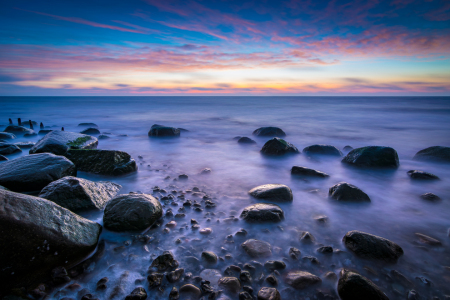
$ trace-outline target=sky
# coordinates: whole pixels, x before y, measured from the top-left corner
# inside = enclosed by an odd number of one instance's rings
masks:
[[[0,15],[0,96],[38,96],[211,95],[293,95],[306,96],[347,95],[450,96],[450,0],[371,0],[367,1],[275,0],[226,0],[183,1],[161,0],[2,0]]]

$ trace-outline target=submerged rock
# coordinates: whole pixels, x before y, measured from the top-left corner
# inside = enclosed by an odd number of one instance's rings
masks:
[[[115,150],[73,150],[71,149],[64,155],[75,164],[78,170],[97,174],[118,176],[137,171],[137,166],[135,161],[128,153]]]
[[[188,299],[195,300],[200,298],[201,294],[202,294],[200,289],[194,285],[192,284],[186,284],[181,287],[180,286],[179,292],[183,297],[180,299]]]
[[[299,166],[293,166],[291,170],[291,175],[303,176],[308,177],[317,177],[324,178],[329,177],[329,175],[323,172],[308,168]]]
[[[263,199],[272,201],[277,202],[292,202],[293,198],[292,190],[288,186],[281,184],[268,184],[264,185],[258,186],[247,192],[252,196],[258,199]]]
[[[237,141],[238,143],[243,144],[255,144],[257,143],[253,140],[247,137],[240,137]]]
[[[31,142],[19,142],[17,143],[13,143],[17,146],[22,149],[31,148],[37,143]]]
[[[42,153],[20,157],[0,164],[0,184],[13,191],[20,192],[28,192],[39,191],[52,182],[66,176],[76,176],[77,170],[74,164],[66,158],[62,156],[58,156],[48,153]]]
[[[275,127],[262,127],[253,131],[253,135],[257,136],[274,137],[282,137],[286,136],[286,134],[281,128]]]
[[[69,132],[61,131],[52,131],[47,134],[41,139],[31,148],[29,152],[30,154],[41,153],[52,153],[58,155],[63,155],[70,149],[95,149],[98,144],[98,140],[94,137],[78,133]]]
[[[433,246],[440,246],[443,244],[438,240],[436,239],[421,233],[415,233],[415,234],[419,239],[422,243]]]
[[[64,208],[50,201],[40,198],[8,191],[0,190],[0,226],[1,230],[0,241],[0,263],[1,267],[0,272],[0,290],[3,292],[18,286],[28,286],[50,277],[51,270],[60,266],[71,267],[85,259],[96,247],[102,227],[96,223],[81,217]]]
[[[234,277],[222,277],[218,282],[218,286],[222,288],[232,294],[238,294],[240,290],[241,286],[241,285],[238,278]]]
[[[98,125],[94,123],[79,123],[78,126],[81,127],[97,127],[98,129]]]
[[[107,135],[103,134],[102,134],[98,136],[98,139],[110,139],[111,137]]]
[[[22,151],[19,147],[14,144],[0,143],[0,155],[8,155],[16,153],[22,152]]]
[[[424,180],[438,180],[441,179],[437,176],[433,174],[427,172],[416,170],[411,170],[407,172],[411,179]]]
[[[257,298],[259,300],[281,300],[281,296],[279,292],[276,288],[264,287],[263,287],[258,291]]]
[[[389,147],[379,146],[366,146],[368,147],[356,148],[351,151],[343,158],[342,162],[348,164],[360,167],[387,168],[397,168],[399,165],[399,160],[397,152],[393,148]]]
[[[282,139],[276,137],[270,140],[265,143],[261,150],[261,153],[267,155],[282,155],[290,153],[296,154],[300,153],[298,149],[293,145],[290,143]]]
[[[100,131],[96,128],[91,127],[89,128],[85,129],[79,133],[89,135],[93,135],[96,134],[94,135],[100,134]]]
[[[162,217],[162,207],[158,200],[156,200],[153,196],[145,194],[126,194],[122,195],[119,195],[110,200],[106,205],[103,218],[105,228],[116,231],[143,230],[149,227],[159,219]]]
[[[140,287],[136,287],[131,293],[131,294],[125,297],[125,300],[143,300],[147,299],[147,294],[144,288]]]
[[[10,139],[14,139],[17,137],[14,134],[6,132],[0,132],[0,139],[4,139],[6,140]]]
[[[262,241],[254,239],[250,239],[241,244],[241,245],[246,253],[250,256],[254,258],[261,258],[268,257],[272,255],[271,249],[271,245],[269,243]]]
[[[10,133],[27,134],[27,133],[30,134],[36,133],[32,130],[24,127],[22,126],[10,125],[5,128],[4,132]]]
[[[178,128],[164,126],[162,125],[154,124],[151,128],[149,132],[148,131],[148,136],[155,137],[179,137],[180,135],[180,129]]]
[[[340,299],[345,300],[359,300],[363,299],[368,300],[389,300],[389,298],[371,281],[359,274],[358,273],[343,269],[340,274],[337,288]]]
[[[362,190],[355,186],[347,183],[345,182],[341,182],[329,188],[329,197],[336,200],[340,201],[361,202],[369,202],[371,201],[368,195],[362,191]]]
[[[424,199],[422,200],[433,201],[440,201],[441,199],[440,197],[432,193],[427,193],[420,195],[420,198]]]
[[[415,160],[423,161],[442,162],[450,162],[450,147],[436,146],[434,146],[418,151],[413,158]]]
[[[289,271],[285,278],[286,283],[298,290],[304,289],[312,286],[322,282],[322,280],[317,276],[308,272],[302,271]]]
[[[395,263],[399,257],[403,255],[403,250],[400,246],[393,242],[384,238],[380,237],[370,234],[359,231],[350,231],[343,237],[343,241],[346,247],[358,256],[367,259],[372,259],[385,261],[391,263]]]
[[[307,155],[322,155],[333,156],[337,156],[341,157],[343,155],[341,151],[337,148],[335,146],[327,145],[323,145],[315,144],[317,145],[313,145],[303,148],[303,153]]]
[[[93,182],[85,179],[67,176],[51,183],[43,189],[39,195],[39,197],[44,198],[53,202],[72,211],[75,211],[91,209],[103,209],[108,201],[115,196],[121,187],[120,185],[110,182]]]
[[[354,149],[354,148],[348,145],[344,146],[343,150],[346,151],[350,151]]]
[[[284,213],[282,209],[278,205],[262,203],[258,203],[247,207],[241,213],[240,217],[249,222],[278,222],[284,219]]]

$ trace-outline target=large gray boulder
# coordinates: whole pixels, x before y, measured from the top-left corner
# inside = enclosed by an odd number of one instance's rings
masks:
[[[1,185],[15,192],[30,192],[39,191],[52,182],[66,176],[76,176],[77,170],[74,164],[65,157],[47,153],[38,154],[25,156],[5,162],[0,165],[0,185]]]
[[[281,128],[275,127],[262,127],[253,131],[253,135],[257,136],[268,137],[282,137],[286,136],[286,134]]]
[[[10,125],[5,128],[4,132],[16,134],[31,134],[35,133],[33,130],[26,128],[22,126],[12,125]]]
[[[32,147],[29,152],[31,154],[49,152],[58,155],[63,155],[70,149],[93,149],[97,148],[98,140],[94,137],[87,135],[78,133],[62,131],[52,131],[47,134]]]
[[[115,231],[143,230],[149,227],[162,217],[162,207],[159,201],[150,195],[144,194],[123,194],[115,197],[108,202],[105,208],[104,213],[103,220],[105,228]]]
[[[13,144],[4,143],[0,143],[0,155],[8,155],[16,153],[22,152],[22,151],[17,145]]]
[[[258,186],[250,190],[248,193],[255,198],[260,199],[268,200],[276,202],[292,202],[293,198],[292,190],[288,186],[281,184],[267,184],[265,185]]]
[[[67,151],[64,156],[74,163],[79,171],[83,171],[96,174],[117,176],[126,174],[137,171],[138,168],[134,159],[126,152],[113,150],[76,150],[72,149]]]
[[[329,188],[329,197],[336,200],[340,201],[357,202],[369,202],[371,201],[368,195],[362,191],[362,190],[355,186],[345,182],[341,182]]]
[[[8,140],[9,139],[14,139],[16,138],[14,134],[6,132],[0,132],[0,139]]]
[[[51,183],[44,188],[39,195],[39,197],[49,200],[72,211],[77,211],[91,209],[103,209],[108,201],[115,196],[121,187],[120,185],[110,182],[95,182],[80,178],[69,176],[67,176]]]
[[[319,155],[336,156],[340,157],[343,155],[341,151],[337,148],[334,146],[329,145],[315,144],[317,145],[313,145],[303,148],[303,153],[307,155]]]
[[[329,177],[329,175],[323,172],[316,170],[300,166],[293,166],[291,170],[291,175],[307,177],[313,177],[324,178]]]
[[[346,247],[350,250],[356,255],[362,258],[369,259],[379,260],[384,261],[390,263],[395,263],[399,257],[403,255],[403,250],[400,246],[393,242],[384,238],[370,234],[359,231],[350,231],[343,237],[343,241]]]
[[[321,283],[322,280],[317,276],[308,272],[302,271],[289,271],[285,278],[286,283],[291,286],[295,289],[300,290],[305,289],[314,285]]]
[[[443,162],[449,163],[450,161],[450,147],[438,146],[434,146],[423,149],[417,152],[413,158],[415,160],[422,161]]]
[[[96,248],[102,227],[98,224],[83,218],[60,206],[50,201],[40,198],[8,191],[0,190],[0,266],[0,279],[0,290],[4,292],[15,287],[29,286],[44,281],[49,278],[52,269],[63,266],[67,269],[81,262]]]
[[[272,255],[271,249],[271,245],[269,243],[262,241],[254,239],[250,239],[241,244],[241,245],[246,253],[250,256],[254,258],[261,258],[268,257]]]
[[[277,137],[272,139],[271,139],[265,143],[260,152],[263,154],[268,155],[282,155],[290,153],[292,154],[296,154],[300,153],[298,149],[295,146],[288,142],[284,140]]]
[[[347,154],[342,160],[342,162],[351,165],[359,167],[380,168],[397,168],[399,165],[399,159],[396,150],[390,147],[378,146],[368,146],[366,147],[358,148],[354,149]]]
[[[162,125],[154,124],[151,128],[149,132],[148,131],[148,136],[153,137],[179,137],[180,135],[180,130],[179,128],[169,127]]]
[[[363,276],[355,272],[344,269],[340,272],[340,278],[338,282],[338,293],[341,300],[359,300],[363,299],[368,300],[389,300],[389,298],[381,291],[377,285]]]
[[[277,205],[273,204],[261,203],[256,203],[258,204],[251,205],[245,208],[244,209],[241,214],[240,217],[249,222],[278,222],[284,219],[284,213],[282,209]]]

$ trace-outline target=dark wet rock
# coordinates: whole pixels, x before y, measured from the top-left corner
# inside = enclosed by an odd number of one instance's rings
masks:
[[[332,254],[333,252],[333,248],[330,246],[322,246],[317,249],[317,252],[324,254]]]
[[[254,299],[249,292],[245,291],[241,292],[239,294],[239,300],[254,300]],[[228,297],[227,299],[229,299]]]
[[[107,284],[109,280],[109,278],[108,277],[104,277],[102,278],[97,282],[96,287],[97,285],[96,289],[99,290],[105,290],[107,288]]]
[[[0,161],[8,161],[8,158],[2,155],[0,155]]]
[[[276,288],[264,287],[262,287],[259,291],[257,297],[258,300],[281,300],[281,296],[279,292]]]
[[[33,142],[20,142],[16,143],[13,143],[17,146],[22,149],[26,149],[31,148],[36,144]]]
[[[16,153],[22,152],[22,151],[19,147],[14,144],[0,143],[0,155],[8,155]]]
[[[421,243],[433,246],[439,246],[443,244],[438,240],[436,239],[421,233],[415,233],[415,234],[419,239]]]
[[[5,128],[4,132],[10,133],[23,134],[30,134],[34,133],[34,131],[30,129],[24,127],[22,126],[10,125]]]
[[[412,287],[413,285],[413,284],[410,280],[406,278],[407,277],[398,271],[396,270],[391,270],[390,273],[391,277],[397,282],[406,287]]]
[[[246,253],[250,256],[254,258],[259,258],[268,257],[272,255],[271,246],[269,243],[262,241],[254,239],[250,239],[241,244],[241,245]]]
[[[252,280],[252,275],[251,277],[250,271],[244,270],[240,273],[239,278],[239,279],[241,282],[251,284]]]
[[[372,259],[385,261],[391,263],[393,263],[397,261],[399,257],[403,255],[403,250],[400,246],[393,242],[384,238],[380,237],[370,234],[359,231],[350,231],[346,233],[343,239],[345,246],[358,256],[367,259]]]
[[[8,140],[10,139],[14,139],[17,137],[14,134],[6,132],[0,132],[0,139]]]
[[[300,153],[298,149],[295,146],[288,142],[282,139],[278,138],[273,138],[265,143],[261,150],[261,153],[267,155],[282,155],[290,153],[295,154],[296,154]]]
[[[350,151],[354,149],[354,148],[348,145],[344,146],[343,150],[346,151]]]
[[[140,287],[137,287],[132,291],[130,295],[126,296],[125,300],[143,300],[147,299],[147,294],[144,288]]]
[[[169,251],[164,251],[162,255],[160,255],[154,260],[153,261],[151,265],[151,268],[155,268],[159,271],[164,271],[168,269],[172,269],[178,267],[178,263],[174,258],[173,254]]]
[[[330,281],[335,282],[337,280],[337,276],[336,273],[329,271],[331,272],[327,272],[324,276],[324,278]]]
[[[413,158],[415,160],[423,161],[442,162],[450,162],[450,147],[436,146],[434,146],[418,151]]]
[[[105,208],[103,219],[105,228],[116,231],[139,230],[143,230],[149,227],[162,217],[162,207],[158,200],[156,200],[153,196],[145,194],[123,194],[115,197],[108,202]]]
[[[177,282],[181,277],[184,273],[184,269],[182,268],[180,268],[173,271],[167,273],[166,276],[167,280],[171,283]]]
[[[294,247],[291,247],[289,250],[289,255],[292,259],[297,260],[299,259],[301,255],[301,251],[298,249]]]
[[[293,198],[292,190],[288,186],[281,184],[267,184],[265,185],[257,186],[249,191],[249,194],[255,198],[260,199],[268,200],[276,202],[292,202]]]
[[[233,277],[239,276],[240,272],[241,272],[241,268],[240,267],[235,265],[230,265],[232,266],[229,266],[225,269],[224,274],[228,276]]]
[[[39,197],[52,201],[61,206],[73,211],[92,209],[103,209],[108,201],[115,196],[121,187],[120,185],[110,182],[95,182],[80,178],[70,176],[66,176],[49,184],[40,192]]]
[[[253,140],[247,137],[241,137],[236,141],[240,144],[255,144],[257,143]]]
[[[300,238],[299,238],[301,242],[306,243],[311,243],[315,242],[315,238],[310,232],[304,231],[300,233]]]
[[[267,261],[264,265],[264,267],[268,270],[272,272],[273,271],[278,270],[282,270],[286,268],[286,264],[282,261]]]
[[[422,300],[422,299],[417,291],[413,290],[409,290],[411,291],[408,291],[407,296],[407,300]]]
[[[45,135],[55,130],[47,129],[42,129],[40,130],[39,130],[38,134],[41,135]]]
[[[153,273],[149,275],[148,274],[147,279],[149,287],[149,288],[153,288],[161,286],[164,276],[164,274],[160,273]]]
[[[178,128],[164,126],[162,125],[154,124],[151,128],[148,134],[149,136],[154,137],[179,137],[180,135],[180,129]]]
[[[249,222],[278,222],[284,219],[284,213],[282,209],[278,205],[262,203],[258,203],[247,207],[241,213],[240,217]]]
[[[256,129],[253,133],[253,135],[257,136],[270,137],[282,137],[286,136],[286,134],[281,128],[275,127],[263,127]]]
[[[308,168],[299,166],[293,166],[291,170],[291,175],[294,175],[308,177],[315,177],[324,178],[329,177],[329,175],[323,172]]]
[[[433,174],[426,172],[418,170],[411,170],[406,173],[410,176],[411,179],[424,180],[438,180],[441,179],[437,176]]]
[[[399,165],[399,159],[396,150],[390,147],[378,146],[366,146],[368,147],[356,148],[351,151],[343,158],[342,162],[348,164],[353,165],[358,167],[387,168],[397,168]]]
[[[220,279],[219,278],[218,285],[221,289],[222,288],[232,294],[238,294],[240,290],[241,286],[240,282],[239,282],[238,278],[234,277],[224,277]]]
[[[343,155],[341,151],[337,148],[335,146],[327,145],[323,145],[315,144],[317,145],[313,145],[303,148],[303,153],[307,155],[319,155],[336,156],[340,157]]]
[[[102,134],[98,136],[99,141],[101,139],[110,139],[110,136],[103,134]]]
[[[169,294],[169,300],[178,300],[179,298],[179,292],[177,288],[175,287],[173,287]]]
[[[135,161],[128,153],[115,150],[73,150],[71,149],[64,155],[75,164],[78,170],[97,174],[118,176],[137,171],[137,166]]]
[[[210,264],[214,264],[217,263],[218,259],[217,255],[213,252],[209,251],[205,251],[203,252],[202,252],[201,256],[204,261]]]
[[[95,135],[100,134],[100,131],[96,128],[91,127],[86,129],[85,129],[80,132],[80,133],[88,135]]]
[[[1,230],[0,245],[0,263],[1,267],[0,272],[0,291],[6,291],[17,286],[27,286],[50,277],[51,270],[60,266],[70,267],[77,264],[83,260],[96,248],[102,227],[98,224],[83,218],[66,209],[61,207],[50,201],[40,198],[12,192],[0,189],[0,226]]]
[[[71,278],[68,275],[68,274],[67,270],[63,267],[59,266],[60,267],[57,267],[51,271],[51,275],[52,281],[56,284],[60,284],[70,282]]]
[[[293,287],[295,289],[299,290],[307,288],[317,284],[321,283],[322,280],[319,277],[308,272],[302,271],[289,271],[285,278],[286,283]]]
[[[81,127],[97,127],[98,129],[98,125],[94,123],[86,122],[88,123],[79,123],[78,126]]]
[[[422,200],[433,201],[440,201],[441,199],[440,197],[432,193],[427,193],[420,195],[420,198],[424,199]]]
[[[30,155],[17,158],[0,164],[0,185],[17,192],[26,192],[39,191],[50,183],[65,176],[76,176],[77,172],[75,165],[63,156],[58,156],[48,153],[41,153],[43,154]]]
[[[29,152],[30,154],[43,153],[52,153],[58,155],[63,155],[70,149],[93,149],[97,148],[98,142],[96,138],[91,136],[78,133],[69,132],[61,131],[53,131],[45,135],[45,136],[41,139],[31,148]]]
[[[345,182],[341,182],[329,188],[329,197],[336,200],[340,201],[359,202],[369,202],[371,201],[368,195],[362,191],[362,190],[355,186]]]
[[[212,170],[210,168],[206,168],[204,169],[199,173],[202,175],[204,175],[211,174]]]
[[[192,284],[186,284],[181,287],[180,287],[179,291],[180,295],[184,295],[182,299],[196,299],[200,298],[201,294],[202,294],[200,289],[194,285]]]
[[[363,299],[368,300],[389,300],[389,298],[371,281],[359,274],[348,270],[343,269],[340,274],[337,290],[339,295],[342,300],[359,300]]]
[[[277,286],[278,284],[278,280],[274,274],[270,274],[270,275],[266,277],[265,281],[269,283],[270,285]]]
[[[180,174],[178,177],[179,180],[187,180],[189,178],[187,174]]]

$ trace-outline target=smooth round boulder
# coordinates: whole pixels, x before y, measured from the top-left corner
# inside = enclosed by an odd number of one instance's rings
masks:
[[[434,202],[435,201],[440,201],[441,199],[440,197],[433,193],[425,193],[421,195],[420,196],[421,199]]]
[[[345,182],[341,182],[329,188],[329,197],[338,201],[357,202],[369,202],[371,201],[368,195],[362,191],[362,190],[355,186]]]
[[[437,176],[433,174],[426,172],[418,170],[411,170],[406,173],[410,176],[411,179],[420,180],[438,180],[441,179]]]
[[[8,155],[16,153],[19,153],[23,151],[17,146],[18,145],[5,143],[0,143],[0,155]]]
[[[241,244],[241,245],[245,252],[250,256],[254,258],[261,258],[268,257],[272,255],[271,249],[271,245],[269,243],[262,241],[254,239],[250,239]]]
[[[279,292],[276,288],[264,287],[263,287],[258,291],[257,298],[259,300],[281,300],[281,296]]]
[[[255,187],[248,192],[253,198],[268,200],[276,202],[293,202],[293,197],[292,190],[288,186],[281,184],[266,184]]]
[[[31,148],[29,152],[30,154],[43,153],[52,153],[58,155],[63,155],[70,149],[95,149],[98,144],[98,140],[94,137],[87,135],[77,133],[62,131],[52,131],[48,133],[41,139]]]
[[[299,154],[300,152],[295,146],[288,142],[284,140],[277,137],[272,139],[271,139],[265,143],[260,152],[265,155],[276,155],[295,154]]]
[[[433,146],[424,149],[417,152],[413,158],[415,160],[421,161],[440,162],[450,163],[450,147],[438,146]]]
[[[282,209],[278,205],[262,203],[258,203],[247,207],[241,213],[240,217],[249,222],[278,222],[284,219],[284,213]]]
[[[24,127],[22,126],[10,125],[5,128],[4,132],[8,133],[25,134],[31,134],[36,133],[32,130]]]
[[[77,211],[91,209],[96,209],[100,210],[104,208],[106,204],[111,198],[115,196],[121,187],[120,185],[110,182],[95,182],[80,178],[70,176],[66,176],[49,184],[40,192],[39,197],[49,200],[72,211]]]
[[[235,277],[222,277],[218,282],[218,286],[222,288],[232,294],[238,294],[240,290],[241,286],[239,279]]]
[[[200,289],[199,288],[192,284],[186,284],[181,287],[180,286],[179,293],[183,296],[181,299],[191,300],[198,299],[200,298],[202,293]]]
[[[119,195],[110,200],[106,205],[103,218],[104,227],[110,230],[117,231],[126,231],[143,230],[149,227],[162,217],[162,207],[159,201],[150,195],[144,194],[126,194],[122,195]]]
[[[247,137],[241,137],[236,141],[240,144],[255,144],[257,143],[253,140]]]
[[[313,145],[303,148],[303,153],[307,155],[317,155],[336,156],[340,157],[343,155],[341,151],[337,148],[335,146],[327,145],[315,144],[317,145]]]
[[[286,275],[285,280],[286,283],[291,286],[295,289],[300,290],[305,289],[314,285],[318,284],[322,282],[322,280],[317,276],[308,272],[302,271],[291,271]]]
[[[94,128],[98,128],[98,125],[97,124],[88,122],[89,123],[79,123],[78,126],[81,127],[87,127]]]
[[[10,139],[14,139],[17,137],[14,134],[6,132],[0,132],[0,139],[8,140]]]
[[[300,166],[293,166],[291,169],[291,175],[307,177],[327,178],[329,175],[323,172],[316,170]]]
[[[179,137],[180,135],[180,129],[178,128],[164,126],[162,125],[154,124],[151,128],[149,132],[148,131],[148,136],[153,137]]]
[[[210,251],[204,251],[203,253],[202,251],[201,257],[205,262],[209,264],[213,264],[217,263],[218,259],[218,257],[214,252]]]
[[[100,133],[100,131],[96,128],[92,127],[84,129],[80,132],[81,134],[92,135],[99,135]]]
[[[282,137],[286,136],[286,134],[281,128],[275,127],[261,127],[253,131],[253,135],[257,136],[268,137]]]
[[[362,258],[367,259],[371,259],[383,261],[390,263],[395,263],[399,257],[403,255],[403,250],[400,246],[393,242],[387,239],[381,237],[355,230],[347,232],[343,239],[344,245],[356,255]]]
[[[390,147],[378,146],[366,146],[368,147],[357,148],[350,151],[342,160],[342,162],[352,166],[374,168],[397,168],[399,165],[399,159],[396,150]]]
[[[363,276],[355,272],[344,269],[340,272],[340,277],[338,283],[338,293],[341,300],[359,300],[363,299],[368,300],[389,300],[389,298],[381,291],[377,285]]]

